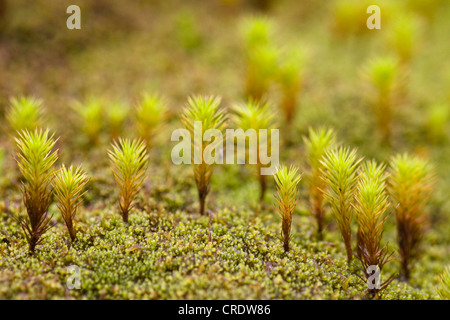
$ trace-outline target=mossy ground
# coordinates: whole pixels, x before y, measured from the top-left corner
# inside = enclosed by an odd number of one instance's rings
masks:
[[[83,17],[82,31],[68,31],[65,26],[67,2],[27,1],[9,1],[8,26],[0,36],[0,104],[5,111],[9,95],[34,94],[44,99],[48,126],[59,135],[60,163],[82,163],[91,177],[85,201],[77,219],[78,239],[69,245],[67,232],[55,204],[51,208],[56,225],[45,237],[34,256],[28,255],[25,237],[12,215],[24,214],[18,171],[13,159],[12,141],[7,130],[0,138],[5,157],[2,163],[0,211],[0,298],[85,299],[228,299],[364,299],[366,285],[357,278],[357,267],[348,267],[340,235],[329,213],[323,242],[316,239],[314,220],[309,212],[306,187],[300,186],[300,201],[293,217],[291,251],[285,255],[279,238],[280,222],[273,204],[273,182],[262,206],[258,202],[258,186],[254,167],[225,165],[215,168],[208,204],[209,217],[197,215],[197,198],[191,166],[174,166],[170,159],[172,130],[181,126],[177,116],[189,93],[214,93],[224,97],[223,105],[242,100],[245,70],[243,48],[237,25],[241,16],[253,12],[246,6],[229,7],[219,1],[199,4],[174,1],[124,3],[119,1],[79,1]],[[302,135],[307,133],[308,126],[327,125],[335,127],[341,142],[358,148],[360,155],[386,162],[393,153],[406,151],[427,155],[434,165],[439,179],[429,209],[431,223],[425,236],[422,257],[415,263],[411,281],[407,284],[395,280],[381,296],[386,299],[435,299],[440,272],[450,263],[450,186],[448,122],[442,139],[431,139],[427,121],[429,104],[438,101],[449,101],[450,65],[444,54],[450,52],[448,38],[450,7],[443,3],[430,21],[427,17],[421,44],[410,64],[407,99],[396,110],[393,146],[388,148],[380,143],[371,111],[360,85],[360,68],[373,54],[389,52],[384,43],[383,31],[341,38],[333,34],[331,5],[286,0],[275,3],[269,14],[281,26],[276,38],[280,45],[301,42],[309,53],[305,86],[300,96],[299,112],[290,131],[281,128],[281,140],[289,134],[289,142],[280,146],[282,162],[304,166]],[[169,99],[172,117],[151,148],[148,178],[128,225],[122,223],[117,204],[117,193],[107,160],[106,151],[110,138],[105,128],[98,145],[87,145],[78,125],[80,120],[69,106],[71,99],[92,95],[134,102],[142,90],[157,90]],[[70,264],[81,269],[81,290],[67,290]],[[395,249],[395,224],[391,215],[383,238]],[[392,261],[383,269],[383,276],[399,272],[399,261]],[[133,136],[131,117],[123,131],[123,136]],[[270,94],[276,102],[278,93],[275,87]]]

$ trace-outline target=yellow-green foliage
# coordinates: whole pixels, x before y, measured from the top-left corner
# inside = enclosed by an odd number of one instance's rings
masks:
[[[241,25],[241,32],[243,36],[245,45],[247,50],[250,51],[256,48],[267,45],[271,42],[270,38],[273,36],[274,28],[273,22],[268,18],[263,16],[254,16],[244,19]]]
[[[446,141],[450,135],[448,131],[450,127],[450,105],[446,103],[436,103],[431,105],[428,109],[427,121],[425,127],[427,134],[431,140],[436,143]]]
[[[419,251],[419,246],[422,240],[427,221],[426,212],[426,205],[431,195],[433,182],[433,177],[430,166],[426,160],[406,154],[401,154],[393,157],[390,162],[390,168],[389,191],[392,198],[396,218],[398,243],[401,260],[403,274],[406,279],[409,279],[412,266],[412,261],[418,257]]]
[[[351,241],[351,225],[354,209],[352,205],[354,197],[354,193],[358,176],[356,171],[361,160],[357,158],[356,150],[343,147],[337,149],[327,151],[321,161],[324,168],[322,171],[324,180],[327,184],[328,188],[325,193],[326,200],[330,203],[333,215],[341,232],[344,242],[346,250],[348,263],[352,260],[353,253]]]
[[[290,125],[296,113],[297,103],[297,97],[303,83],[303,70],[305,57],[303,52],[296,48],[288,51],[284,54],[279,66],[278,67],[278,81],[281,87],[282,97],[281,104],[281,108],[284,114],[286,122]]]
[[[72,104],[72,108],[75,110],[79,117],[79,128],[84,135],[86,140],[87,144],[93,144],[95,145],[99,143],[101,134],[105,127],[106,122],[104,118],[105,114],[104,107],[104,102],[100,98],[94,97],[90,97],[83,103],[78,101]]]
[[[392,23],[392,24],[388,30],[388,43],[395,51],[400,58],[402,62],[409,62],[413,55],[418,43],[419,34],[420,30],[418,21],[414,15],[408,15],[404,14],[398,16]]]
[[[136,127],[138,135],[146,141],[148,146],[151,146],[152,141],[156,135],[163,125],[167,115],[167,106],[165,100],[160,96],[156,94],[152,94],[144,93],[140,101],[136,107],[136,115],[135,119],[136,123]]]
[[[277,194],[275,197],[277,208],[282,220],[281,235],[281,239],[283,242],[284,251],[288,252],[290,248],[291,230],[292,216],[298,201],[297,197],[298,189],[297,187],[301,179],[301,174],[298,173],[298,168],[292,166],[288,169],[285,165],[280,167],[274,177],[276,184]]]
[[[48,217],[48,209],[52,199],[52,191],[51,186],[54,176],[55,169],[52,167],[58,158],[57,152],[51,150],[54,148],[55,142],[53,135],[49,136],[49,130],[36,129],[32,132],[25,130],[18,133],[18,137],[16,138],[17,152],[16,160],[24,179],[22,186],[23,200],[27,211],[28,219],[20,218],[20,222],[28,242],[30,252],[34,252],[36,246],[42,241],[41,237],[51,226],[51,217]]]
[[[369,83],[382,95],[391,95],[393,92],[397,84],[399,67],[398,60],[391,56],[379,56],[368,61],[367,65],[363,69],[364,76]]]
[[[360,260],[365,277],[367,280],[372,274],[374,270],[368,271],[369,266],[377,266],[381,272],[384,266],[389,260],[391,255],[388,251],[387,245],[381,245],[384,225],[388,217],[387,209],[390,205],[386,188],[386,177],[384,165],[379,165],[374,161],[368,161],[363,163],[355,194],[355,201],[354,205],[358,227],[357,241],[358,245],[357,250],[357,258]],[[385,282],[379,284],[379,288],[368,289],[368,294],[372,297],[376,296],[378,292],[386,287],[391,282],[392,277]]]
[[[368,15],[366,14],[366,10],[370,3],[366,1],[360,0],[338,0],[333,2],[332,8],[333,16],[334,16],[333,25],[332,24],[335,33],[341,36],[344,36],[357,33],[360,33],[367,30],[366,22]]]
[[[377,126],[384,143],[390,143],[392,122],[396,95],[400,84],[399,63],[397,59],[391,56],[379,56],[369,61],[363,68],[363,76],[371,86],[372,89],[370,98],[377,121]]]
[[[408,0],[404,2],[406,2],[409,8],[416,12],[418,14],[422,15],[428,19],[432,19],[438,9],[442,5],[445,0]]]
[[[122,135],[125,123],[129,116],[130,112],[128,105],[122,102],[114,102],[108,105],[107,111],[110,139],[116,139]]]
[[[78,207],[82,204],[82,196],[87,192],[82,190],[89,179],[85,172],[79,167],[75,169],[71,165],[68,169],[63,165],[57,173],[53,182],[54,193],[58,203],[58,207],[64,220],[70,236],[71,240],[74,241],[76,237],[76,232],[74,224]]]
[[[38,99],[31,97],[24,97],[14,98],[14,97],[10,99],[10,107],[6,115],[9,125],[13,132],[24,130],[34,130],[42,125],[43,119],[42,101]]]
[[[180,12],[176,18],[175,25],[176,37],[180,46],[187,51],[193,50],[199,47],[202,43],[202,35],[198,26],[196,18],[194,12],[185,10]]]
[[[205,212],[205,206],[206,198],[209,192],[210,186],[210,181],[214,166],[214,164],[209,164],[205,162],[204,156],[204,152],[207,147],[213,145],[221,145],[223,141],[216,139],[210,142],[206,141],[195,141],[194,134],[194,127],[196,122],[201,123],[202,129],[202,138],[206,130],[213,129],[224,131],[227,121],[227,115],[219,107],[221,99],[213,96],[193,96],[188,98],[188,103],[184,110],[181,120],[186,129],[189,131],[191,139],[191,151],[192,161],[194,168],[194,175],[198,191],[200,206],[199,211],[202,216]],[[195,161],[194,157],[198,153],[201,159]],[[202,162],[197,165],[196,162]]]
[[[249,53],[248,63],[249,61],[247,78],[246,91],[248,98],[259,100],[263,99],[267,93],[275,75],[276,65],[279,53],[275,47],[271,46],[262,46]]]
[[[447,266],[444,270],[440,277],[440,288],[438,288],[438,292],[441,298],[445,300],[450,300],[450,266]]]
[[[264,17],[252,17],[244,20],[242,24],[242,31],[245,44],[247,69],[246,84],[246,93],[247,97],[252,99],[261,100],[269,90],[269,87],[276,75],[276,69],[279,53],[277,49],[271,41],[271,37],[273,30],[273,26],[271,21]]]
[[[308,167],[305,171],[305,178],[309,192],[309,200],[312,214],[313,214],[317,222],[319,238],[322,238],[323,224],[323,220],[325,212],[324,201],[324,193],[327,189],[327,185],[322,176],[322,172],[324,168],[320,160],[328,150],[334,146],[335,142],[335,134],[333,130],[324,128],[315,129],[309,128],[309,137],[303,137],[306,149],[306,152]]]
[[[132,140],[119,138],[119,140],[114,142],[108,153],[114,178],[119,190],[119,205],[124,222],[128,223],[128,218],[130,211],[133,207],[135,199],[144,181],[148,162],[147,150],[145,144],[142,140],[136,139]]]
[[[267,186],[266,181],[266,176],[260,174],[261,168],[265,166],[261,161],[259,152],[262,145],[270,152],[271,149],[270,138],[271,129],[274,129],[275,125],[274,118],[274,114],[271,110],[268,104],[261,104],[253,100],[251,100],[245,104],[237,104],[233,106],[234,114],[232,118],[234,124],[236,128],[241,129],[245,131],[249,129],[256,130],[256,150],[249,150],[257,153],[253,156],[256,158],[257,169],[260,185],[260,200],[263,200]],[[259,130],[262,129],[267,129],[267,135],[262,135]]]

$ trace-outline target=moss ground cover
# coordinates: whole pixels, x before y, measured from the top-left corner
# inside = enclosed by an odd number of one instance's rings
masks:
[[[54,2],[17,0],[9,1],[0,21],[6,26],[0,31],[0,122],[5,129],[0,135],[0,299],[365,299],[367,289],[355,258],[350,264],[339,228],[326,201],[321,206],[321,237],[318,236],[318,223],[312,211],[310,190],[311,152],[302,137],[310,137],[310,129],[331,128],[337,145],[357,149],[358,156],[388,166],[394,155],[406,153],[426,159],[433,167],[435,178],[432,194],[423,209],[427,218],[416,259],[412,262],[408,282],[403,281],[394,207],[387,208],[382,241],[395,255],[382,269],[383,281],[394,273],[395,279],[379,294],[381,299],[448,299],[448,267],[450,260],[450,123],[447,111],[450,105],[450,72],[448,32],[450,25],[450,4],[445,1],[433,1],[434,5],[417,5],[425,1],[405,1],[400,4],[379,1],[383,18],[381,30],[369,30],[356,21],[367,19],[365,10],[353,20],[345,17],[356,13],[335,1],[272,1],[270,6],[262,9],[244,1],[208,1],[201,5],[177,0],[144,2],[100,1],[78,0],[82,13],[82,30],[66,30],[65,24],[67,1]],[[280,132],[280,163],[298,168],[305,178],[298,186],[297,202],[290,227],[289,251],[285,252],[280,236],[281,220],[274,201],[275,181],[268,177],[264,200],[260,200],[260,185],[252,165],[216,165],[210,179],[207,205],[204,216],[199,214],[199,196],[192,166],[171,163],[171,132],[184,126],[180,119],[188,97],[194,94],[221,96],[221,108],[231,114],[233,105],[255,95],[271,104]],[[35,125],[47,129],[57,137],[58,160],[54,166],[82,167],[89,178],[75,220],[76,240],[70,240],[55,197],[47,212],[54,226],[43,235],[32,256],[17,216],[27,217],[20,186],[23,181],[15,160],[14,130],[23,129],[35,130]],[[291,52],[301,52],[301,66],[295,86],[298,96],[289,91],[289,101],[296,104],[288,126],[283,111],[286,94],[276,77],[271,75],[257,94],[250,92],[249,85],[249,52],[241,27],[260,16],[270,27],[269,47],[280,52],[270,62],[279,74],[285,68],[284,57]],[[126,139],[145,139],[149,142],[146,178],[134,199],[128,222],[123,222],[118,204],[119,196],[107,155],[113,140],[119,137]],[[397,56],[400,79],[395,89],[395,98],[389,106],[389,144],[374,106],[378,93],[364,75],[365,66],[379,57]],[[145,95],[164,98],[164,116],[144,118],[139,116]],[[67,284],[72,274],[67,267],[75,265],[80,269],[80,289],[69,290]],[[416,27],[403,28],[391,18],[397,13]],[[355,253],[358,228],[355,216],[351,224],[352,246]],[[112,110],[126,105],[126,113]],[[323,185],[317,176],[316,185]]]

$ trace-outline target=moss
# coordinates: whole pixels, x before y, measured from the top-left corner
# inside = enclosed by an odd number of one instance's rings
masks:
[[[16,243],[10,243],[4,233],[0,237],[2,257],[0,264],[1,275],[0,298],[89,299],[246,299],[363,299],[365,287],[348,267],[341,249],[324,242],[317,242],[298,228],[301,219],[294,217],[293,239],[290,252],[285,254],[278,237],[279,222],[273,210],[256,213],[251,211],[228,208],[215,213],[210,226],[209,219],[181,211],[161,214],[142,211],[130,216],[130,226],[125,225],[117,214],[108,209],[98,211],[96,217],[80,222],[81,228],[76,241],[71,245],[66,241],[62,222],[51,232],[32,258],[27,255],[26,241],[16,232],[18,225],[9,218],[2,220],[1,228],[20,241]],[[436,296],[429,285],[420,290],[395,281],[385,292],[383,297],[389,299],[428,298]],[[71,274],[67,269],[71,264],[80,267],[81,289],[67,290],[66,283]],[[154,222],[150,218],[150,214],[155,215]]]

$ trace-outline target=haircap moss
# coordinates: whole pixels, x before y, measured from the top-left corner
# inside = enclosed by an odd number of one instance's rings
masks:
[[[340,147],[337,149],[327,151],[321,161],[323,167],[322,171],[324,180],[327,184],[328,188],[325,192],[325,198],[330,203],[333,215],[337,223],[344,241],[346,250],[348,263],[352,261],[353,253],[351,239],[351,226],[354,210],[352,204],[358,176],[357,171],[358,166],[361,161],[357,156],[356,150],[345,147]]]
[[[327,189],[327,185],[322,176],[322,172],[324,168],[321,160],[325,153],[333,147],[335,143],[335,134],[332,129],[320,128],[317,129],[309,128],[309,133],[308,137],[303,137],[306,149],[307,162],[308,167],[305,171],[305,179],[309,192],[309,200],[312,213],[316,220],[317,224],[317,233],[320,240],[323,236],[323,228],[325,211],[324,194]]]
[[[274,121],[275,114],[271,110],[269,104],[262,104],[251,99],[246,104],[235,104],[232,109],[234,113],[232,119],[235,127],[245,131],[249,129],[256,130],[256,143],[258,147],[256,149],[256,161],[260,187],[260,201],[263,201],[267,187],[267,183],[265,175],[261,174],[261,167],[264,166],[261,161],[259,151],[262,144],[266,144],[267,152],[270,152],[271,148],[270,141],[270,132],[276,125]],[[267,133],[264,139],[260,135],[260,129],[267,129]]]
[[[429,164],[426,160],[406,154],[399,154],[391,158],[390,164],[389,192],[393,202],[397,226],[397,238],[401,260],[402,270],[404,278],[409,280],[413,261],[418,258],[420,250],[420,243],[422,242],[426,224],[427,224],[426,205],[431,195],[434,179],[433,173]]]
[[[82,204],[82,196],[87,192],[82,190],[88,181],[88,177],[81,167],[77,167],[75,170],[73,166],[67,168],[63,165],[57,172],[53,182],[54,193],[58,203],[58,207],[65,222],[71,240],[74,241],[76,237],[76,233],[74,225],[78,207]]]
[[[297,197],[298,191],[297,187],[302,177],[298,172],[298,168],[292,166],[288,168],[282,165],[278,170],[274,177],[276,183],[277,193],[275,197],[278,212],[280,215],[282,220],[281,237],[283,244],[284,251],[288,252],[290,248],[291,232],[292,216],[298,201]]]
[[[193,96],[188,98],[188,103],[182,115],[182,121],[185,127],[188,131],[191,137],[192,149],[193,150],[192,155],[201,154],[200,164],[193,160],[195,182],[197,187],[200,205],[199,212],[201,215],[205,215],[205,210],[206,198],[210,189],[210,181],[214,166],[214,164],[209,164],[205,162],[203,156],[205,148],[212,143],[219,145],[224,141],[219,141],[207,142],[202,139],[199,143],[201,146],[201,152],[196,152],[194,149],[197,140],[194,136],[194,127],[196,122],[200,122],[202,127],[202,138],[204,132],[211,129],[216,129],[222,131],[225,129],[227,122],[227,116],[225,112],[219,108],[221,100],[219,97],[209,96]]]
[[[55,169],[52,167],[58,158],[57,151],[52,151],[56,142],[53,138],[53,135],[49,135],[49,130],[36,129],[32,133],[27,130],[19,131],[16,139],[17,151],[16,161],[23,176],[24,180],[22,186],[23,200],[27,211],[28,219],[19,218],[20,223],[28,241],[30,252],[34,252],[35,248],[42,240],[42,235],[51,228],[51,217],[48,216],[48,209],[52,200],[52,194],[51,185],[54,178]]]
[[[364,275],[367,281],[372,276],[372,272],[367,271],[372,267],[376,267],[381,272],[385,264],[390,261],[392,254],[388,252],[387,244],[383,245],[381,243],[384,225],[388,217],[386,213],[389,206],[389,200],[386,188],[386,182],[385,165],[379,165],[374,161],[366,161],[361,165],[360,175],[355,194],[355,201],[354,205],[358,227],[357,238],[357,257],[361,263]],[[372,298],[376,297],[380,291],[386,288],[393,279],[393,275],[384,282],[368,288],[368,295]]]
[[[132,140],[119,138],[118,140],[113,143],[108,153],[110,160],[112,172],[117,186],[119,190],[119,205],[122,217],[124,222],[128,223],[128,217],[138,193],[145,179],[145,174],[147,169],[148,159],[147,150],[145,144],[142,140],[136,139]]]

